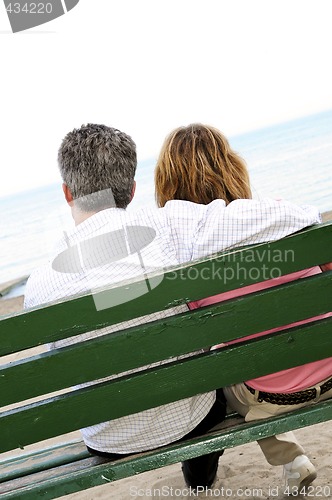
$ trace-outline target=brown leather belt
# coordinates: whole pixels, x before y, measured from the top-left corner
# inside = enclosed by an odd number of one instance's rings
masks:
[[[282,405],[294,405],[299,404],[313,400],[317,397],[317,392],[316,388],[313,388],[301,391],[292,393],[270,393],[262,391],[258,391],[258,402],[266,401],[273,404]],[[320,386],[320,394],[323,394],[332,388],[332,377]],[[256,391],[245,383],[244,384],[247,389],[254,395]]]

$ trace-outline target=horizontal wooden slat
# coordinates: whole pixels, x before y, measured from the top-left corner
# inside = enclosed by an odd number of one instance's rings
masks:
[[[23,477],[27,475],[34,474],[38,472],[81,460],[90,456],[83,442],[76,440],[75,442],[67,443],[47,448],[44,450],[35,451],[25,455],[12,458],[0,463],[0,483],[8,481],[19,477]],[[0,495],[1,493],[1,484],[0,486]]]
[[[108,382],[102,383],[69,393],[41,403],[36,403],[21,409],[4,412],[0,417],[1,450],[6,451],[16,448],[100,422],[140,411],[220,387],[316,360],[332,356],[332,322],[330,318],[307,325],[280,332],[245,343],[238,344],[189,358]],[[314,335],[316,343],[311,342]],[[248,363],[249,358],[253,363]]]
[[[0,483],[11,481],[15,479],[19,479],[19,484],[29,484],[32,480],[28,478],[21,480],[26,476],[35,475],[39,472],[44,471],[48,472],[47,478],[51,474],[49,470],[55,468],[55,475],[61,475],[61,466],[76,462],[80,462],[77,467],[79,469],[86,458],[94,458],[95,462],[89,464],[90,467],[97,465],[100,458],[89,453],[82,439],[68,440],[68,435],[63,435],[61,444],[51,445],[46,442],[39,443],[40,447],[29,452],[24,452],[4,458],[0,457]],[[223,429],[244,421],[242,417],[235,412],[226,413],[225,421],[220,425]],[[0,495],[3,491],[7,491],[7,485],[0,486]],[[9,486],[8,491],[12,490]]]
[[[266,290],[195,311],[157,321],[143,327],[133,327],[122,333],[115,333],[65,348],[42,354],[30,359],[11,363],[0,370],[0,401],[3,406],[69,387],[75,385],[111,375],[210,346],[233,339],[325,313],[331,311],[331,301],[332,271]],[[257,315],[258,310],[263,312]]]
[[[262,280],[262,274],[249,273],[253,266],[270,269],[276,267],[284,274],[327,262],[332,261],[332,222],[315,226],[304,231],[278,241],[254,246],[240,251],[223,253],[213,259],[206,258],[194,263],[190,263],[178,270],[170,270],[164,274],[164,279],[156,288],[134,300],[119,305],[96,312],[95,304],[92,295],[87,295],[41,309],[37,309],[0,320],[1,341],[0,355],[4,355],[31,347],[104,327],[150,313],[221,292],[240,287]],[[132,295],[142,294],[146,286],[146,281],[140,281],[135,283],[115,285],[104,291],[100,291],[99,297],[104,296],[110,303],[113,297]],[[278,254],[285,257],[280,261],[276,262],[270,257]],[[245,271],[237,273],[239,264]],[[205,279],[208,275],[218,278]],[[295,253],[289,254],[290,249]],[[251,259],[254,255],[255,262]]]
[[[24,500],[34,500],[39,497],[48,500],[96,486],[101,485],[150,470],[172,464],[207,453],[236,446],[276,434],[322,422],[332,419],[332,399],[314,406],[310,406],[290,413],[255,422],[238,424],[234,427],[218,431],[182,444],[175,444],[115,462],[104,463],[93,467],[77,464],[76,470],[71,471],[66,468],[56,470],[57,477],[52,476],[52,470],[46,475],[34,475],[30,480],[30,484],[19,490],[7,493],[0,489],[1,497],[5,500],[15,499]],[[8,484],[8,488],[21,484],[17,481]]]

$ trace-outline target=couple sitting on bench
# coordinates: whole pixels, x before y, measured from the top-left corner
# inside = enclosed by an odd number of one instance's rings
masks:
[[[30,276],[26,289],[25,308],[33,307],[138,276],[150,271],[180,264],[224,250],[257,243],[277,240],[320,221],[320,215],[314,207],[295,205],[289,202],[269,199],[252,200],[248,173],[244,162],[230,147],[225,137],[215,128],[198,124],[176,129],[166,138],[156,165],[155,178],[158,209],[145,209],[132,212],[125,210],[135,193],[136,146],[130,137],[116,129],[101,125],[89,124],[67,134],[61,145],[58,158],[65,197],[70,206],[76,227],[60,241],[52,264],[37,270]],[[229,387],[206,393],[99,424],[81,430],[86,445],[91,453],[115,459],[203,434],[225,418],[226,402],[249,421],[267,417],[332,397],[332,357]],[[263,439],[259,443],[269,463],[284,466],[287,487],[301,488],[311,483],[316,476],[315,469],[292,432]],[[193,487],[211,487],[216,477],[219,458],[222,450],[184,461],[182,468],[186,485]],[[191,309],[321,272],[330,268],[328,263],[321,268],[313,268],[189,304]],[[89,240],[89,257],[101,262],[99,266],[85,265],[80,256],[74,271],[69,272],[54,265],[57,257],[67,250]],[[154,237],[135,254],[126,240],[129,228],[151,228]],[[112,236],[111,257],[105,256],[98,242],[106,233]],[[65,346],[67,341],[57,341],[53,347]],[[80,339],[90,338],[92,333]]]

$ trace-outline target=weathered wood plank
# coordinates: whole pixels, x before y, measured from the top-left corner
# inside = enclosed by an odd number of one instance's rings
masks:
[[[93,467],[99,463],[99,457],[91,456],[86,447],[83,440],[78,440],[66,442],[66,436],[63,436],[64,443],[53,446],[45,447],[26,453],[14,456],[0,461],[0,483],[11,481],[14,485],[12,479],[21,479],[15,483],[21,486],[33,482],[32,478],[26,478],[26,476],[34,474],[35,476],[38,472],[47,471],[44,478],[49,479],[54,476],[62,475],[62,465],[70,464],[71,469],[78,470],[87,467]],[[220,428],[224,429],[233,426],[237,423],[241,423],[245,420],[236,413],[232,412],[227,414],[225,420],[220,424]],[[0,489],[0,493],[12,489],[4,484]],[[39,474],[38,478],[44,477],[44,475]],[[52,473],[52,468],[56,468]],[[73,463],[80,462],[76,465]],[[89,461],[85,460],[87,457]],[[66,474],[68,470],[66,467]]]
[[[144,294],[130,302],[130,308],[128,302],[97,312],[92,295],[86,295],[75,299],[70,302],[61,302],[43,309],[38,308],[25,314],[18,314],[13,317],[0,319],[0,327],[2,338],[0,349],[0,356],[55,340],[97,329],[160,310],[185,302],[191,301],[221,292],[244,286],[262,280],[262,276],[249,272],[255,262],[261,267],[265,266],[269,269],[277,267],[285,274],[326,262],[332,261],[332,222],[317,225],[278,241],[254,246],[241,251],[223,252],[213,259],[205,258],[196,263],[190,263],[178,270],[170,270],[164,274],[164,279],[148,296],[148,301]],[[105,295],[110,304],[113,298],[131,293],[135,295],[140,294],[146,286],[145,280],[134,283],[118,284],[100,292],[99,296]],[[190,279],[191,276],[200,276],[212,273],[217,276],[220,270],[221,279]],[[271,256],[278,254],[285,257],[276,263]],[[239,274],[236,270],[239,264],[248,272]],[[225,272],[231,278],[225,280]],[[174,288],[174,279],[178,282]]]
[[[67,443],[32,452],[24,455],[11,458],[0,463],[0,483],[8,481],[16,478],[25,476],[73,462],[79,461],[90,456],[83,442],[75,440],[75,442]],[[1,485],[0,487],[0,494],[1,492]]]
[[[280,332],[245,343],[241,343],[174,362],[79,390],[39,403],[32,404],[24,408],[5,412],[0,417],[1,450],[6,451],[100,422],[137,412],[230,384],[330,356],[332,356],[332,320],[330,318],[307,325]],[[316,343],[311,342],[314,334]],[[106,406],[105,401],[111,402]],[[252,364],[247,363],[250,358]]]
[[[47,479],[44,472],[42,476],[35,475],[31,476],[29,484],[18,481],[14,481],[5,486],[0,492],[3,499],[35,500],[37,498],[48,500],[95,486],[106,484],[113,481],[175,463],[190,458],[221,449],[230,448],[275,434],[330,420],[332,416],[332,399],[322,403],[289,413],[261,421],[237,424],[233,427],[227,428],[181,444],[175,444],[115,462],[106,462],[99,465],[91,466],[88,459],[68,467],[63,467],[56,471],[56,476],[49,470]],[[6,493],[9,487],[19,489]]]

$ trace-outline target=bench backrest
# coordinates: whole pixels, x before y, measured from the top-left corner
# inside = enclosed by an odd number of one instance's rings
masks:
[[[138,326],[125,329],[90,340],[4,364],[0,368],[1,413],[0,418],[1,452],[20,447],[100,422],[116,418],[220,387],[316,360],[332,356],[332,319],[328,318],[249,341],[245,341],[213,351],[207,350],[213,345],[329,312],[331,307],[332,271],[313,276],[193,311],[188,311]],[[253,283],[332,261],[332,222],[318,225],[278,241],[226,252],[163,272],[160,284],[144,294],[151,277],[115,286],[41,308],[32,309],[0,320],[1,341],[0,355],[4,357],[27,349],[112,325]],[[75,390],[74,386],[193,352],[203,348],[205,352]],[[128,294],[138,298],[100,310],[95,309],[95,299],[109,304]],[[23,402],[23,406],[11,408],[5,406]],[[53,392],[67,390],[64,394],[49,396]],[[28,402],[32,398],[40,398],[38,402]],[[111,400],[111,405],[102,404]]]

